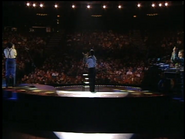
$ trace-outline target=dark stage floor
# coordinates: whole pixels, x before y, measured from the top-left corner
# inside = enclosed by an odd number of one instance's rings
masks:
[[[96,93],[92,93],[88,91],[89,88],[81,85],[65,86],[61,86],[55,87],[47,85],[35,84],[21,84],[15,87],[5,88],[2,84],[3,106],[3,139],[12,139],[16,137],[20,139],[26,138],[30,139],[34,138],[41,139],[71,139],[73,138],[88,139],[101,137],[107,139],[133,139],[137,138],[148,139],[157,139],[161,138],[170,139],[180,139],[184,138],[184,102],[182,98],[175,98],[174,96],[167,94],[162,94],[158,92],[152,92],[148,90],[143,90],[139,87],[128,86],[102,85],[96,86]]]

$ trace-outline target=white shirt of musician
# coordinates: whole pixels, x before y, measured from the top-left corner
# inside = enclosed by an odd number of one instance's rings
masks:
[[[8,48],[4,49],[5,58],[16,58],[17,54],[17,52],[15,48],[13,46],[12,48]]]

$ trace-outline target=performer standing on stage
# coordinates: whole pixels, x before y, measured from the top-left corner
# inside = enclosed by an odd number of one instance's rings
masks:
[[[89,82],[90,88],[90,92],[95,92],[95,84],[96,70],[96,65],[97,63],[96,62],[97,60],[94,54],[94,50],[92,48],[90,51],[90,56],[88,56],[88,55],[83,53],[84,57],[84,61],[88,67],[89,80],[90,84]]]
[[[7,46],[4,50],[4,54],[6,59],[5,64],[5,70],[6,74],[5,72],[6,82],[6,86],[7,88],[10,84],[10,79],[12,79],[13,83],[12,85],[15,86],[16,72],[16,60],[17,52],[15,48],[15,45],[12,43],[10,42],[5,45]]]

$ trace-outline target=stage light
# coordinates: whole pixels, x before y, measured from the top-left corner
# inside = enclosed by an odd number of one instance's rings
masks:
[[[118,5],[118,8],[121,9],[123,7],[120,5]]]
[[[141,4],[137,4],[137,7],[141,7]]]
[[[72,8],[75,8],[75,5],[72,5]]]
[[[153,7],[155,7],[155,4],[150,5]]]
[[[92,7],[89,5],[87,5],[87,8],[90,9]]]
[[[159,7],[163,6],[162,5],[162,3],[159,3]]]
[[[168,3],[166,1],[165,6],[168,6]]]
[[[33,7],[36,7],[36,5],[37,4],[33,3]]]
[[[107,8],[106,5],[103,5],[103,9],[106,9]]]
[[[56,4],[53,6],[56,8],[58,8],[58,5]]]
[[[40,3],[40,7],[43,7],[45,5],[41,4]]]
[[[26,4],[29,8],[30,4],[30,3],[26,3]]]

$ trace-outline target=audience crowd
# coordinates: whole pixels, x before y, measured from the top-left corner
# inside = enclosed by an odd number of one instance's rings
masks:
[[[59,46],[53,48],[54,51],[49,52],[48,44],[53,33],[44,33],[30,32],[4,31],[2,35],[3,44],[2,55],[2,76],[4,79],[5,71],[4,66],[5,58],[3,52],[6,42],[10,42],[14,43],[18,53],[17,58],[17,84],[22,83],[47,84],[63,85],[68,84],[83,84],[83,73],[87,73],[87,67],[84,65],[82,52],[88,52],[92,47],[95,51],[95,54],[97,58],[97,67],[96,84],[114,84],[131,85],[140,86],[144,77],[145,73],[156,60],[159,57],[163,63],[170,64],[170,57],[173,47],[176,46],[183,49],[184,41],[183,43],[184,31],[146,31],[134,30],[122,32],[116,32],[112,30],[106,31],[94,30],[92,31],[65,32],[61,37],[64,42],[58,42]]]

